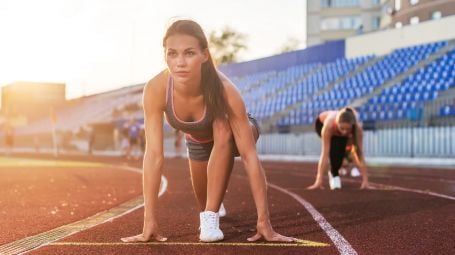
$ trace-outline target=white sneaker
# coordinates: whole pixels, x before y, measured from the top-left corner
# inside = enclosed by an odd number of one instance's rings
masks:
[[[339,176],[333,177],[331,172],[329,170],[328,174],[329,178],[329,185],[331,190],[338,189],[342,188],[341,187],[341,180]]]
[[[221,204],[218,212],[220,218],[221,217],[225,217],[227,213],[225,208],[222,202]]]
[[[341,178],[338,176],[334,177],[333,178],[333,183],[334,189],[341,189]]]
[[[220,230],[219,225],[219,214],[214,212],[209,211],[205,211],[200,213],[200,235],[199,237],[200,241],[205,242],[214,242],[219,241],[224,239],[224,236],[222,231]]]
[[[359,169],[357,167],[353,167],[351,170],[351,173],[350,173],[352,177],[359,177],[361,175]]]
[[[334,182],[333,177],[330,171],[328,173],[329,181],[329,185],[331,190],[335,189],[334,188]]]

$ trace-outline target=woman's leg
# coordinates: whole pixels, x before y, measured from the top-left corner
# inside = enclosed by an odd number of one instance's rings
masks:
[[[207,204],[206,211],[213,211],[214,207],[218,211],[228,185],[234,162],[235,156],[238,156],[238,152],[231,130],[229,123],[226,121],[215,121],[213,125],[214,135],[214,146],[211,153],[208,166],[208,188]],[[250,126],[256,142],[259,137],[259,132],[256,121],[250,117]]]
[[[198,151],[193,153],[195,155],[190,155],[189,161],[192,184],[199,207],[200,211],[208,210],[217,211],[219,210],[213,210],[213,206],[207,206],[207,190],[216,188],[220,185],[225,189],[217,189],[220,191],[213,191],[218,194],[213,196],[211,199],[216,200],[220,199],[220,204],[229,181],[229,177],[233,166],[234,160],[232,149],[233,149],[233,140],[230,134],[230,128],[221,123],[217,123],[214,130],[218,130],[220,134],[216,134],[218,142],[224,141],[225,144],[230,145],[227,147],[221,146],[213,149],[211,144],[201,145],[202,144],[196,145],[198,147]],[[221,159],[212,159],[217,164],[212,164],[213,171],[211,175],[213,178],[213,187],[209,188],[207,183],[208,167],[208,161],[204,155],[206,151],[212,151],[217,150],[215,155],[213,157],[210,152],[206,152],[210,155],[208,156]],[[256,140],[258,139],[259,133],[257,128],[254,123],[251,123],[252,132]],[[195,145],[191,144],[191,140],[186,142],[190,147],[190,154],[195,150]],[[196,159],[191,159],[191,156],[198,158]],[[228,132],[225,128],[229,128]],[[214,202],[215,206],[218,202]]]
[[[199,208],[200,211],[204,211],[206,207],[207,195],[207,167],[208,161],[202,161],[189,159],[189,164],[192,184],[195,195],[198,202]]]
[[[330,155],[329,154],[330,159],[331,169],[332,176],[335,177],[339,176],[339,169],[341,168],[345,154],[346,146],[348,138],[346,137],[333,136],[331,140]]]
[[[223,199],[228,184],[234,161],[233,151],[234,143],[230,126],[227,120],[215,120],[213,124],[213,132],[214,142],[208,163],[207,170],[207,201],[205,209],[207,211],[217,212]]]

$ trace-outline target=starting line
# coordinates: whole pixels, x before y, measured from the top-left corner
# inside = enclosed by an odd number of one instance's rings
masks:
[[[325,243],[299,239],[293,243],[277,243],[251,242],[247,243],[225,242],[205,243],[201,242],[137,242],[133,243],[117,242],[56,242],[48,244],[48,246],[251,246],[274,247],[302,247],[300,246],[309,247],[327,247],[331,245]]]

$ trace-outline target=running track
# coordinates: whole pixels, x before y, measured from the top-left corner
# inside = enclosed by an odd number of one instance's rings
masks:
[[[141,231],[143,210],[140,206],[141,179],[138,162],[125,162],[120,158],[72,156],[59,158],[66,161],[29,161],[0,158],[0,178],[2,185],[0,192],[0,227],[0,254],[7,254],[13,248],[29,247],[29,254],[263,254],[455,254],[455,248],[455,169],[450,170],[399,168],[370,168],[373,190],[359,191],[360,179],[343,177],[343,189],[336,191],[325,190],[307,191],[303,189],[314,181],[316,164],[302,163],[264,162],[269,186],[269,199],[272,222],[278,232],[295,237],[301,240],[298,244],[286,245],[259,242],[253,244],[246,242],[246,238],[253,235],[256,217],[254,205],[243,166],[240,162],[236,163],[225,200],[228,216],[220,221],[226,240],[216,244],[202,244],[197,241],[198,215],[189,177],[187,162],[182,159],[167,159],[163,174],[168,185],[162,185],[162,194],[160,198],[159,219],[161,230],[169,239],[167,243],[126,244],[119,242],[121,237],[136,234]],[[48,244],[40,247],[32,246],[39,242]],[[61,229],[70,227],[72,231],[66,232]],[[37,157],[30,155],[21,155],[27,158]],[[115,208],[103,214],[98,214],[111,208]],[[14,161],[23,162],[19,166]],[[94,215],[90,220],[83,220]]]

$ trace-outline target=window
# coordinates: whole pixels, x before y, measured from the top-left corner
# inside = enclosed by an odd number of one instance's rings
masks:
[[[379,28],[380,26],[380,17],[374,17],[372,18],[371,29],[374,30],[375,30]]]
[[[401,9],[401,0],[395,0],[395,10],[398,11]]]
[[[339,29],[340,25],[339,24],[339,19],[335,18],[325,18],[327,19],[323,19],[321,23],[321,29],[324,30],[335,30]]]
[[[332,7],[332,0],[321,0],[321,7],[324,8]]]
[[[435,20],[436,19],[440,19],[442,17],[442,13],[439,11],[435,11],[431,13],[431,19]]]
[[[350,18],[351,20],[351,29],[357,29],[362,25],[362,21],[360,17],[356,17],[354,16]]]
[[[340,19],[341,23],[341,27],[339,28],[344,29],[350,29],[352,26],[352,20],[348,18],[344,18]]]
[[[418,0],[409,0],[409,1],[411,5],[415,5],[420,1]]]
[[[419,23],[419,17],[415,16],[410,18],[410,23],[411,25],[415,25]]]
[[[333,8],[344,7],[348,7],[359,6],[359,0],[321,0],[321,6],[324,8]]]
[[[379,5],[380,4],[380,0],[371,0],[372,5],[375,6]]]
[[[402,23],[401,22],[397,22],[396,24],[395,22],[395,28],[401,28],[402,27]]]
[[[357,29],[361,26],[362,22],[360,17],[358,16],[347,16],[343,17],[340,17],[326,18],[322,20],[321,25],[321,30],[344,30]]]

